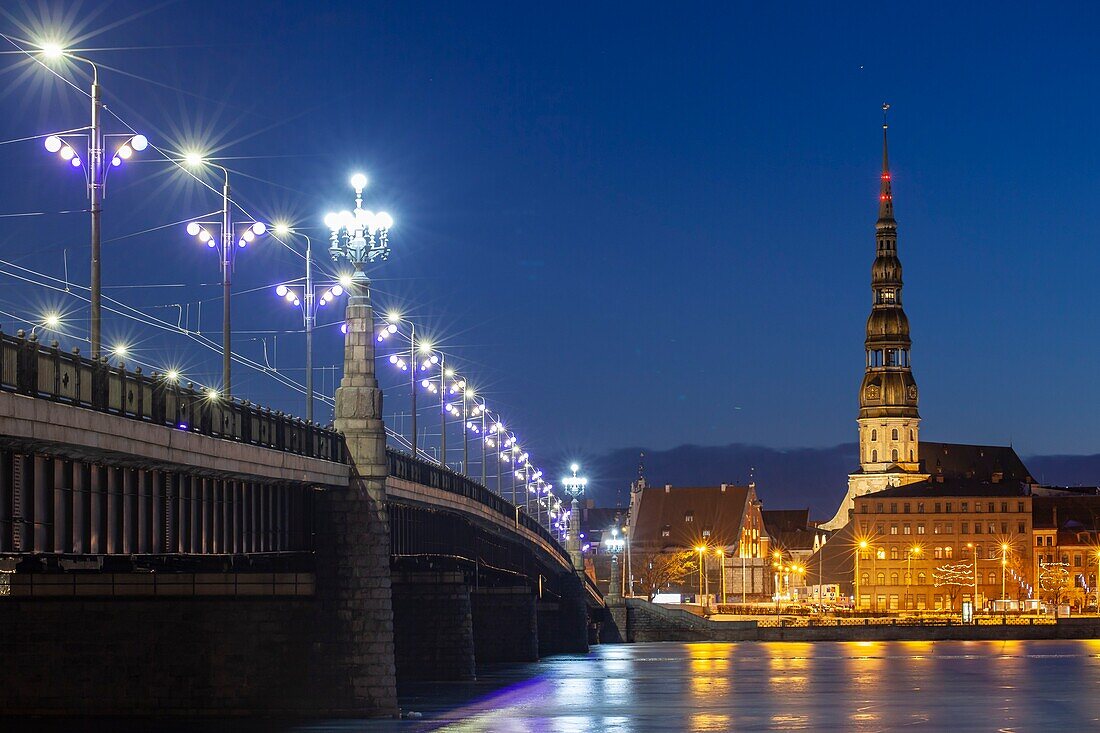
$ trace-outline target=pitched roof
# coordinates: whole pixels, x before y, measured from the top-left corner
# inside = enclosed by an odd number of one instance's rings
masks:
[[[783,549],[792,550],[812,550],[817,531],[809,524],[809,508],[806,509],[780,510],[763,510],[762,515],[766,533],[775,545]]]
[[[1033,500],[1033,529],[1048,529],[1095,530],[1100,529],[1100,496],[1076,496],[1054,497],[1037,496]]]
[[[947,478],[967,478],[987,481],[991,481],[995,473],[1000,473],[1003,481],[1032,482],[1032,476],[1012,446],[992,446],[944,443],[921,441],[919,445],[919,456],[923,472],[936,476],[941,475]]]
[[[634,548],[652,551],[693,547],[705,541],[709,545],[734,546],[738,540],[742,519],[751,490],[748,486],[725,485],[710,487],[648,487],[637,494],[631,543]],[[662,535],[666,529],[669,533],[667,537]],[[709,529],[709,538],[703,535]]]
[[[1029,493],[1027,485],[1012,481],[994,483],[986,481],[961,478],[945,478],[941,481],[934,477],[927,480],[890,488],[868,494],[861,498],[926,498],[949,497],[1014,497],[1025,496]]]

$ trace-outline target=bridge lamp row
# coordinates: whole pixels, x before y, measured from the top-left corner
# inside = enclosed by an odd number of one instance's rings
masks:
[[[408,371],[408,365],[405,360],[401,358],[396,355],[390,355],[389,362],[404,371]]]
[[[275,288],[276,295],[286,300],[286,301],[294,306],[301,306],[301,301],[293,289],[289,288],[285,285],[281,284]]]
[[[380,331],[376,339],[380,343],[386,340],[395,334],[398,329],[396,324],[390,323]],[[390,356],[391,363],[397,363],[394,357]],[[402,370],[406,369],[405,363],[402,359]]]
[[[320,306],[324,306],[333,301],[344,293],[344,286],[337,284],[326,290],[321,296],[318,301]]]
[[[57,135],[49,135],[44,140],[44,147],[48,152],[56,154],[75,168],[82,166],[82,160],[73,147]],[[135,151],[144,151],[148,146],[148,139],[143,135],[138,134],[130,137],[121,145],[117,149],[112,157],[111,164],[116,167],[121,165],[123,161],[130,159]]]

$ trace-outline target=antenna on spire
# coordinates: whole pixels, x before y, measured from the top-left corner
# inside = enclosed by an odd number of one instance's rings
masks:
[[[887,113],[890,108],[890,104],[884,102],[882,106],[883,114],[883,127],[884,129],[888,128],[888,124]]]

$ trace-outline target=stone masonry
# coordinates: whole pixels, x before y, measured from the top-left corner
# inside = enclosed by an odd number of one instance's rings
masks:
[[[344,435],[353,467],[349,491],[328,492],[321,501],[318,553],[318,592],[332,603],[334,629],[324,653],[332,665],[343,672],[349,704],[361,714],[388,715],[397,713],[393,614],[391,597],[389,526],[385,508],[385,484],[388,471],[382,415],[382,394],[375,376],[373,315],[369,297],[369,285],[359,271],[346,310],[344,374],[336,393],[335,428]]]

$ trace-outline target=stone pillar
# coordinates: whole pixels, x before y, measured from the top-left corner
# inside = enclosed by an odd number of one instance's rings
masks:
[[[566,548],[572,561],[574,569],[582,573],[584,572],[584,564],[581,539],[580,534],[580,514],[578,497],[574,496],[572,500],[570,518],[570,522]]]
[[[382,716],[397,714],[393,616],[390,579],[390,533],[384,502],[388,468],[382,412],[382,394],[375,377],[373,317],[366,280],[359,271],[347,305],[343,378],[336,392],[335,428],[343,434],[351,462],[349,488],[319,492],[317,504],[317,592],[327,622],[324,629],[320,629],[316,663],[325,678],[321,685],[331,697],[327,706],[331,712],[342,710],[356,714]]]
[[[588,644],[588,613],[585,596],[586,592],[580,576],[574,575],[562,576],[559,596],[555,601],[541,600],[537,603],[538,625],[538,644],[540,657],[556,654],[586,653],[589,649]]]
[[[475,679],[475,651],[470,590],[461,573],[452,571],[397,572],[392,579],[392,600],[394,612],[394,645],[397,677],[402,681],[466,681]]]
[[[500,662],[529,662],[538,660],[538,629],[535,596],[527,586],[479,588],[470,591],[475,658],[478,664]]]

